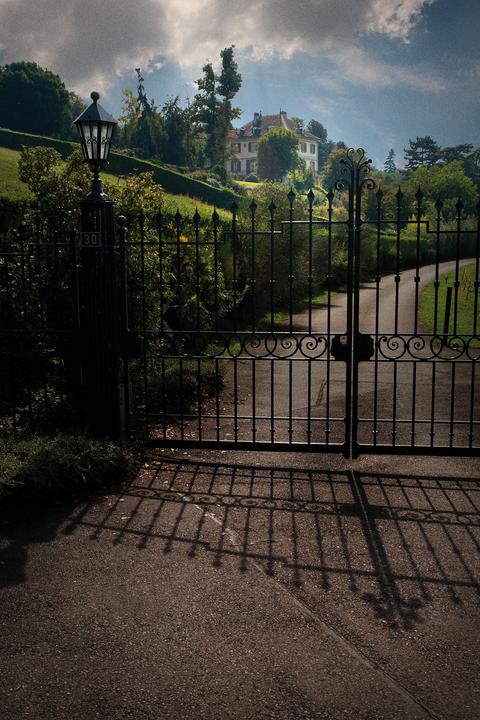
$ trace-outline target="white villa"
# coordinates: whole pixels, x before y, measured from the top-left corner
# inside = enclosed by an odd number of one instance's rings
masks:
[[[281,110],[277,115],[263,115],[259,113],[254,113],[254,118],[239,129],[233,131],[230,137],[231,145],[231,154],[226,163],[226,169],[228,174],[236,179],[242,179],[255,172],[255,165],[257,157],[257,140],[272,128],[284,128],[299,134],[299,156],[305,161],[307,169],[312,169],[316,174],[318,170],[318,152],[319,138],[305,130],[288,117],[286,111]]]

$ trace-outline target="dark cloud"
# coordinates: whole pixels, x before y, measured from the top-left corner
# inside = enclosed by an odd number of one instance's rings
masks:
[[[300,51],[327,58],[336,63],[344,73],[350,73],[352,82],[367,83],[398,82],[427,89],[436,89],[434,79],[420,77],[401,68],[388,68],[374,61],[360,46],[358,38],[372,32],[407,41],[412,29],[419,19],[423,8],[435,0],[295,0],[135,0],[48,0],[0,0],[0,49],[5,63],[20,59],[30,59],[59,73],[69,86],[86,95],[93,85],[103,92],[119,76],[137,66],[147,69],[162,59],[174,61],[184,68],[200,67],[206,58],[217,58],[219,49],[234,43],[239,54],[245,53],[260,60],[274,56],[287,58]]]

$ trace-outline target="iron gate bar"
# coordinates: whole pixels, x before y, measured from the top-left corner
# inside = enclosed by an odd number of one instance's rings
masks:
[[[97,309],[103,317],[116,292],[112,272],[119,273],[119,325],[122,343],[123,427],[126,433],[138,433],[155,445],[320,452],[369,453],[478,455],[480,450],[479,378],[480,203],[474,220],[466,221],[462,203],[457,203],[451,227],[445,224],[443,204],[438,200],[432,217],[423,217],[426,201],[418,192],[411,214],[401,189],[397,193],[394,217],[388,217],[383,190],[378,190],[373,205],[365,199],[374,190],[364,152],[348,150],[344,159],[345,179],[335,184],[346,202],[346,219],[334,219],[334,191],[327,193],[325,214],[314,216],[314,194],[309,192],[303,217],[298,220],[295,193],[288,193],[287,219],[277,219],[277,208],[271,203],[264,227],[260,227],[254,200],[245,220],[234,205],[231,226],[227,231],[215,210],[208,228],[195,212],[188,230],[178,211],[170,228],[159,214],[155,236],[148,220],[142,215],[127,237],[126,221],[120,218],[118,247],[110,246],[112,271],[101,289],[91,284],[97,260],[79,247],[75,230],[62,234],[40,223],[0,237],[0,340],[6,349],[0,354],[1,406],[15,428],[27,422],[32,428],[55,407],[63,411],[77,401],[85,379],[77,360],[86,343],[79,343],[78,328],[82,321],[81,304],[90,302],[91,336],[94,340]],[[334,252],[346,250],[347,290],[334,309]],[[20,357],[24,363],[33,354],[41,359],[35,378],[26,372],[24,389],[4,380],[13,376]],[[419,316],[422,283],[432,283],[433,323],[424,333]],[[470,265],[471,288],[469,327],[460,325],[464,266]],[[451,323],[442,318],[445,298],[442,276],[450,271]],[[326,289],[326,308],[317,312],[313,297],[320,288]],[[405,261],[405,231],[411,238],[410,264]],[[361,286],[364,276],[374,291],[371,300]],[[296,301],[305,300],[303,316],[297,316]],[[393,237],[391,271],[388,265],[389,237]],[[275,312],[285,310],[285,322],[277,324]],[[385,300],[389,292],[392,300],[386,312]],[[225,374],[226,390],[219,387]]]
[[[462,228],[461,206],[457,207],[456,229],[453,336],[457,333],[461,238],[476,236],[475,315],[472,336],[459,343],[451,338],[438,349],[439,280],[441,271],[442,238],[452,236],[452,230],[442,228],[441,205],[437,203],[435,220],[422,218],[423,195],[417,194],[414,219],[403,218],[404,196],[399,188],[394,219],[383,217],[383,190],[376,193],[376,218],[364,217],[363,196],[375,187],[367,172],[370,162],[362,151],[348,150],[344,159],[346,177],[335,185],[336,190],[347,193],[347,219],[333,220],[333,190],[327,194],[326,217],[313,218],[314,193],[309,193],[306,219],[294,218],[294,192],[288,193],[288,219],[276,224],[276,204],[268,206],[267,229],[258,229],[255,200],[250,203],[249,227],[238,226],[237,205],[232,208],[231,230],[221,228],[218,213],[213,212],[211,229],[205,232],[198,213],[193,216],[193,232],[183,230],[183,219],[177,211],[171,235],[159,217],[158,241],[152,242],[140,225],[140,242],[129,242],[130,248],[140,248],[142,289],[142,337],[143,405],[130,408],[131,420],[142,418],[149,444],[170,446],[274,449],[342,452],[347,456],[368,452],[476,455],[477,409],[475,398],[477,352],[471,343],[478,331],[479,224],[475,230]],[[346,228],[347,272],[346,312],[342,334],[332,322],[332,263],[333,231]],[[424,274],[421,247],[424,238],[433,238],[435,274],[434,332],[422,333],[419,322],[420,284]],[[374,301],[372,323],[367,333],[361,329],[363,238],[368,227],[374,231]],[[405,262],[401,262],[403,230],[414,225],[413,257],[413,326],[407,328],[399,310]],[[160,328],[148,327],[145,303],[145,256],[154,251],[158,253]],[[382,319],[383,261],[383,239],[386,228],[395,229],[392,318]],[[305,278],[306,294],[305,326],[295,329],[295,299],[301,279],[301,267],[294,264],[298,233],[306,232]],[[202,254],[211,248],[213,259],[211,327],[202,323]],[[457,376],[471,363],[471,388],[468,419],[457,413]],[[321,329],[314,329],[313,287],[322,270],[327,298]],[[365,368],[373,368],[373,412],[360,412],[360,392],[364,384]],[[176,408],[166,405],[166,371],[178,374],[179,396]],[[449,414],[439,417],[437,410],[445,380],[444,368],[450,372]],[[150,373],[160,371],[163,402],[152,401]],[[205,403],[203,387],[206,372],[213,372],[215,388],[212,400]],[[280,297],[286,297],[286,321],[281,331],[276,325],[275,315]],[[222,316],[220,294],[229,293],[232,309],[230,327]],[[165,291],[169,284],[175,299],[175,316],[166,320]],[[338,377],[345,375],[342,414],[332,402],[334,386],[338,405]],[[284,277],[278,274],[277,255],[282,242],[287,251]],[[259,329],[261,302],[267,301],[268,330]],[[312,395],[321,378],[326,387],[317,410]],[[192,316],[185,318],[188,287],[194,289]],[[219,384],[227,367],[229,400],[220,393]],[[195,388],[191,404],[184,392],[193,371]],[[418,393],[428,384],[430,410],[425,418],[425,403]],[[465,446],[454,434],[468,427],[469,439]],[[437,434],[448,425],[449,441],[440,445]],[[302,349],[302,342],[310,342],[319,350],[309,354]],[[247,296],[246,313],[242,320],[236,309]],[[306,408],[297,409],[299,392],[306,393]],[[317,256],[321,245],[326,264],[319,268]],[[428,428],[428,446],[417,439]],[[192,264],[192,279],[186,277],[185,262]],[[343,437],[338,439],[338,422],[344,425]],[[390,369],[394,376],[384,391]],[[385,401],[391,402],[391,416],[386,410]],[[285,346],[296,348],[294,353],[285,352]],[[372,440],[364,440],[369,426]],[[251,397],[239,398],[249,388]]]
[[[479,454],[478,444],[474,446],[474,428],[478,431],[479,421],[475,419],[475,410],[479,410],[475,400],[475,371],[480,354],[471,342],[478,339],[478,281],[480,234],[479,208],[477,204],[477,228],[473,230],[463,228],[461,213],[463,206],[460,201],[456,204],[454,270],[454,314],[453,337],[447,345],[454,354],[447,358],[434,350],[435,343],[440,341],[440,350],[446,346],[438,333],[440,239],[441,235],[452,235],[452,230],[440,230],[442,203],[437,201],[434,229],[430,229],[429,222],[421,219],[423,195],[419,189],[416,198],[416,219],[402,222],[400,211],[403,195],[399,189],[397,194],[396,243],[396,254],[394,328],[393,335],[379,334],[379,285],[381,280],[379,267],[380,251],[380,227],[392,221],[381,220],[382,191],[377,192],[377,221],[360,221],[358,227],[360,235],[362,225],[376,225],[377,240],[376,247],[377,258],[375,322],[374,396],[373,441],[371,445],[353,440],[354,455],[366,452],[405,453],[412,452],[435,455],[444,453],[459,455]],[[378,422],[388,422],[389,419],[378,419],[378,370],[380,342],[389,338],[403,341],[411,355],[409,359],[381,358],[386,362],[393,362],[393,398],[392,419],[393,425],[391,445],[377,442]],[[416,224],[414,312],[414,322],[413,333],[400,333],[398,327],[400,272],[400,243],[401,225]],[[457,338],[459,278],[461,251],[461,238],[476,235],[473,327],[471,336]],[[427,238],[430,233],[435,238],[434,321],[433,335],[419,332],[418,320],[420,272],[420,229],[423,225]],[[397,391],[398,384],[397,369],[400,364],[412,363],[411,417],[409,421],[397,418]],[[423,363],[430,364],[432,369],[431,388],[430,419],[420,419],[417,414],[417,369]],[[436,418],[435,409],[437,394],[436,373],[437,367],[449,363],[451,370],[449,413],[448,419]],[[456,406],[457,368],[471,364],[468,420],[461,420],[455,415]],[[415,356],[411,351],[411,341],[415,340],[426,346],[425,338],[430,340],[431,357]],[[435,427],[449,424],[449,445],[435,445]],[[455,446],[454,439],[456,428],[469,425],[468,445]],[[398,427],[408,421],[410,425],[410,441],[408,445],[397,443]],[[419,426],[430,425],[430,441],[429,446],[415,442]],[[355,301],[359,303],[359,280],[358,275],[355,279]],[[370,417],[358,418],[358,412],[354,409],[355,422],[372,421]],[[358,362],[355,362],[354,373],[358,378]],[[360,261],[360,245],[358,241],[356,249]],[[358,389],[353,398],[358,400]],[[354,349],[358,348],[358,342],[354,342]]]
[[[303,416],[298,413],[294,415],[292,411],[292,400],[293,388],[292,377],[295,358],[288,358],[289,411],[287,416],[277,413],[275,417],[275,387],[276,377],[274,359],[281,359],[281,355],[269,352],[270,363],[270,436],[275,442],[275,421],[287,419],[288,423],[288,432],[290,439],[289,445],[295,444],[291,437],[293,432],[293,422],[302,420]],[[271,220],[268,235],[270,243],[270,335],[263,334],[263,338],[275,337],[276,333],[271,331],[274,326],[275,301],[274,274],[275,270],[274,259],[274,252],[275,248],[274,237],[282,236],[285,232],[285,226],[289,223],[290,248],[292,244],[292,227],[290,223],[282,222],[282,231],[275,230],[273,221],[275,208],[271,206],[270,211]],[[236,375],[237,360],[241,357],[234,354],[231,358],[234,369],[234,401],[233,405],[234,435],[238,440],[238,421],[247,417],[238,413],[238,383]],[[312,429],[311,391],[312,385],[312,361],[307,359],[308,410],[306,419],[308,440],[310,440]],[[257,416],[260,420],[264,419],[265,415],[258,415],[256,409],[255,394],[257,385],[254,373],[256,368],[255,361],[252,365],[252,431],[253,439],[257,442],[256,434]],[[238,237],[246,233],[237,233],[233,222],[233,291],[234,299],[237,291],[236,274],[236,246]],[[178,416],[180,420],[181,432],[180,442],[187,441],[182,430],[183,422],[191,419],[191,415],[180,406],[180,413],[165,412],[165,406],[162,411],[170,418]],[[312,250],[310,246],[312,234],[312,225],[325,227],[329,224],[328,220],[313,221],[311,213],[308,221],[295,222],[299,225],[309,224],[309,256],[312,257]],[[255,329],[255,288],[253,284],[252,301],[252,329],[243,333],[245,337],[254,338],[262,335]],[[256,207],[252,206],[252,225],[253,233],[249,233],[253,236],[252,249],[252,264],[255,265],[255,238],[266,233],[256,231],[254,212]],[[215,398],[217,406],[216,416],[217,420],[217,442],[219,441],[220,419],[230,419],[230,414],[221,414],[218,406],[219,400],[218,393]],[[198,431],[200,441],[201,435],[201,418],[208,419],[212,417],[199,409],[199,400],[200,394],[198,391],[197,398]],[[177,277],[181,274],[178,259],[180,246],[179,239],[179,232],[180,218],[178,214],[176,218],[177,228],[177,236],[175,244],[177,255]],[[169,357],[178,361],[180,366],[180,374],[182,374],[183,357],[178,356],[175,352],[168,354],[164,352],[162,356],[162,366]],[[189,352],[187,357],[197,362],[197,392],[198,390],[200,373],[199,369],[200,363],[206,354],[199,356]],[[320,415],[315,417],[316,422],[326,420],[329,425],[333,421],[344,419],[330,416],[330,406],[327,417]],[[143,346],[144,353],[143,364],[145,369],[149,360],[156,358],[147,352],[147,342],[144,341]],[[153,416],[159,413],[154,414],[147,410],[144,414],[146,427],[150,427]],[[183,331],[168,330],[168,332],[159,334],[182,337]],[[238,339],[241,334],[236,327],[236,319],[234,315],[234,325],[231,334]],[[214,219],[214,237],[213,242],[216,252],[218,240],[216,224]],[[142,235],[142,242],[141,253],[144,258],[145,248],[148,244],[141,229]],[[215,375],[219,376],[219,361],[223,358],[215,356]],[[176,285],[178,295],[177,304],[181,307],[181,283]],[[142,328],[144,338],[155,335],[155,331],[150,331],[146,328]],[[329,229],[329,237],[328,262],[331,263],[331,229]],[[211,335],[211,330],[205,332],[196,328],[194,332],[197,337],[202,334]],[[215,332],[219,332],[218,327],[219,312],[215,311]],[[218,302],[218,280],[215,279],[215,290],[216,306]],[[293,321],[293,309],[290,305],[289,312],[290,327]],[[167,444],[171,444],[166,435],[164,423],[163,439]],[[292,287],[293,274],[290,269],[289,283]],[[325,433],[330,443],[330,426]],[[309,302],[310,307],[309,314],[309,324],[311,328],[311,302]],[[196,266],[198,271],[198,244],[196,240],[197,256]],[[217,256],[214,263],[215,273],[218,269]],[[329,305],[331,305],[331,288],[329,288]],[[228,233],[224,233],[223,242],[228,237]],[[292,268],[292,258],[290,252],[290,268]],[[145,275],[142,265],[142,281]],[[285,333],[278,333],[278,337],[282,337]],[[335,450],[341,443],[335,443]],[[311,296],[311,282],[310,284],[309,296]],[[329,350],[328,352],[328,362],[330,362]],[[331,222],[331,206],[329,216]],[[307,338],[309,333],[303,333]],[[343,221],[336,224],[345,224]],[[224,446],[224,440],[220,442]],[[168,245],[168,241],[163,243]]]

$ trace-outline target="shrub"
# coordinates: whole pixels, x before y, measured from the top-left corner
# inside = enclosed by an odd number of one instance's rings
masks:
[[[218,179],[225,185],[227,181],[227,172],[223,164],[215,164],[211,169],[211,173],[217,176]]]
[[[138,465],[136,456],[132,447],[123,447],[110,441],[93,439],[85,436],[61,436],[54,438],[35,436],[13,436],[0,439],[0,512],[14,505],[25,505],[33,502],[47,504],[55,500],[79,499],[87,494],[93,493],[124,483],[134,473]]]
[[[223,369],[221,360],[218,375],[215,371],[215,362],[211,360],[200,360],[200,370],[197,361],[188,359],[182,360],[180,374],[180,360],[168,359],[164,361],[164,371],[162,372],[159,362],[157,371],[150,375],[148,383],[148,413],[172,412],[177,413],[182,409],[185,414],[194,408],[198,411],[197,405],[199,397],[201,402],[217,394],[223,388]]]

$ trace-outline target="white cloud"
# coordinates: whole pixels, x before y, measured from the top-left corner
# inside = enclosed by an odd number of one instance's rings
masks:
[[[207,58],[216,59],[220,48],[235,43],[239,57],[244,54],[259,60],[275,57],[288,58],[298,51],[333,61],[352,82],[366,84],[381,84],[401,83],[421,89],[438,89],[433,80],[403,68],[386,66],[374,61],[359,45],[359,36],[376,32],[406,42],[424,7],[436,0],[289,0],[144,0],[44,0],[0,0],[0,50],[4,63],[28,58],[57,72],[68,85],[86,96],[94,85],[101,92],[106,91],[114,79],[139,66],[146,71],[167,61],[175,61],[184,69],[199,69]]]
[[[367,25],[367,30],[381,33],[393,38],[400,38],[407,41],[410,33],[413,28],[417,23],[425,6],[433,4],[436,0],[372,0]]]

